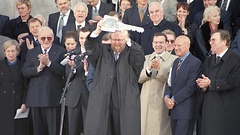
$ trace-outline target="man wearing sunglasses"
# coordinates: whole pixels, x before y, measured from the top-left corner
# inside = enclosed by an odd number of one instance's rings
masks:
[[[44,26],[39,29],[38,39],[41,45],[34,48],[28,51],[25,63],[23,69],[23,73],[25,77],[30,79],[29,85],[26,98],[26,102],[27,106],[31,108],[32,116],[33,120],[34,134],[37,135],[55,135],[59,134],[60,120],[60,106],[59,102],[64,82],[63,78],[64,74],[64,67],[60,63],[63,58],[63,54],[66,52],[65,49],[57,45],[53,44],[54,36],[53,31],[48,27]]]

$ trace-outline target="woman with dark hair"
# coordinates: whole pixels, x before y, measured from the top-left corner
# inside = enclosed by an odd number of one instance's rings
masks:
[[[195,54],[195,49],[194,44],[193,44],[195,39],[195,35],[197,28],[198,28],[196,24],[190,22],[186,19],[189,14],[189,4],[185,2],[179,2],[176,7],[177,9],[176,16],[177,14],[177,20],[175,22],[180,26],[182,30],[182,34],[183,34],[189,37],[191,42],[190,51],[193,54]]]
[[[120,15],[121,20],[120,18],[121,21],[123,17],[126,10],[132,7],[132,0],[120,0],[119,6],[120,10],[121,15],[120,13],[121,17]]]
[[[4,33],[3,35],[8,36],[6,37],[12,38],[16,40],[20,40],[23,37],[27,35],[28,35],[29,31],[28,25],[27,24],[29,19],[33,18],[32,17],[30,14],[31,10],[31,5],[30,0],[18,0],[16,4],[17,12],[18,10],[19,17],[15,18],[11,20],[7,23],[5,28]],[[22,34],[21,35],[21,36],[18,35]]]
[[[17,109],[21,109],[21,112],[25,112],[27,110],[27,106],[25,104],[25,100],[27,88],[27,82],[24,78],[22,73],[22,69],[23,63],[19,60],[17,58],[18,53],[19,55],[20,50],[20,46],[19,46],[17,41],[13,40],[9,40],[4,43],[3,48],[6,58],[0,61],[0,111],[1,109],[0,118],[0,134],[3,135],[28,135],[29,133],[29,126],[28,119],[24,118],[25,119],[14,119],[15,114]]]

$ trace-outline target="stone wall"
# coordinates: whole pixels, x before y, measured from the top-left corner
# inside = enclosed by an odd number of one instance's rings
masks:
[[[42,14],[45,18],[47,22],[48,19],[48,15],[52,13],[57,12],[58,10],[55,3],[55,0],[30,0],[32,5],[31,15],[34,16],[37,14]],[[16,8],[16,1],[18,0],[0,0],[0,14],[6,15],[10,17],[10,19],[18,17],[18,14]],[[73,8],[77,3],[82,1],[86,3],[87,3],[87,0],[71,0],[71,6],[72,10]]]

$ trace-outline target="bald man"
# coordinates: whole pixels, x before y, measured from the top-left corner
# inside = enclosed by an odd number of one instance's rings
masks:
[[[189,52],[190,44],[190,39],[186,36],[178,36],[175,41],[175,52],[178,57],[174,62],[171,73],[169,77],[168,85],[169,85],[166,89],[164,98],[165,104],[170,111],[171,122],[172,134],[175,135],[192,135],[193,133],[196,117],[197,119],[197,107],[198,89],[197,85],[195,81],[200,75],[202,62],[195,57]]]

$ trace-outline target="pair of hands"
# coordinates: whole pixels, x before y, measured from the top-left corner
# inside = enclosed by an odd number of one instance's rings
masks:
[[[165,104],[168,109],[173,109],[173,108],[175,104],[174,100],[170,98],[167,96],[165,96],[164,99]]]
[[[38,59],[40,62],[39,66],[38,67],[39,70],[42,70],[45,66],[49,65],[50,61],[51,62],[49,58],[48,53],[44,54],[40,54],[38,55]]]
[[[153,68],[154,69],[159,70],[160,68],[160,58],[156,58],[152,60],[151,61],[149,67],[148,67],[151,72]]]
[[[95,16],[94,20],[92,20],[92,19],[88,21],[90,25],[93,25],[97,23],[101,20],[102,20],[102,17],[99,15]]]
[[[68,64],[72,67],[76,67],[76,65],[74,61],[74,59],[76,56],[77,55],[73,55],[72,54],[71,59],[68,60]],[[83,61],[84,65],[84,69],[86,73],[88,70],[88,63],[85,57]]]
[[[201,88],[208,88],[206,87],[210,86],[211,82],[211,80],[203,74],[202,73],[202,78],[198,78],[196,81],[197,85]]]

